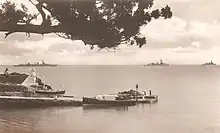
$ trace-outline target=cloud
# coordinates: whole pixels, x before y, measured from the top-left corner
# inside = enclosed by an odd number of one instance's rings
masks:
[[[24,48],[19,48],[15,47],[12,45],[6,43],[2,41],[1,43],[0,41],[0,50],[1,48],[0,53],[1,55],[5,55],[18,56],[22,56],[22,55],[27,53],[32,51],[26,50],[22,49]]]
[[[91,51],[89,46],[85,46],[85,44],[81,41],[75,41],[63,39],[59,38],[60,39],[56,39],[58,40],[54,42],[57,42],[55,43],[48,48],[48,51],[53,52],[61,52],[65,51],[71,53],[79,54],[83,54],[83,53]]]
[[[200,48],[200,42],[196,41],[197,42],[192,42],[192,44],[191,45],[197,48]]]
[[[216,45],[219,45],[220,39],[219,37],[220,33],[220,23],[208,23],[197,21],[191,20],[193,21],[187,21],[175,16],[173,18],[165,20],[159,19],[161,20],[155,20],[150,23],[143,29],[142,33],[148,38],[148,42],[147,45],[151,48],[168,48],[183,47],[187,47],[195,44],[192,43],[199,42],[199,46],[200,48],[204,48],[206,49]]]
[[[161,7],[168,4],[169,5],[170,5],[174,14],[174,16],[177,16],[183,18],[183,19],[188,21],[192,20],[204,22],[211,22],[214,20],[220,20],[220,14],[218,13],[220,2],[219,0],[180,0],[155,0],[155,3],[154,8],[156,8]]]
[[[182,44],[178,44],[179,42],[179,40],[184,39],[186,42],[186,36],[185,36],[187,31],[186,30],[187,22],[183,20],[180,18],[174,16],[173,18],[165,20],[161,19],[157,20],[154,20],[150,23],[143,29],[142,30],[142,34],[143,34],[147,37],[149,42],[147,43],[149,47],[156,48],[171,47],[175,47],[178,45],[187,45],[187,43]]]
[[[186,48],[182,47],[176,47],[178,48],[174,48],[173,51],[173,52],[180,53],[193,53],[197,52],[197,50],[189,47],[184,47]]]
[[[27,39],[19,39],[19,34],[15,34],[15,36],[12,35],[12,36],[6,39],[2,38],[0,41],[0,54],[9,55],[21,56],[25,54],[27,54],[31,52],[35,53],[36,52],[43,52],[47,51],[50,46],[58,42],[57,40],[61,40],[59,38],[55,37],[51,37],[35,38],[36,37],[35,35],[33,40],[32,37],[26,40]],[[20,35],[20,38],[22,38],[22,35]]]

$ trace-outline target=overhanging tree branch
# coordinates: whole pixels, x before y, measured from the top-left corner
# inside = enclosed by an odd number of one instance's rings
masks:
[[[23,5],[22,9],[18,9],[12,2],[8,2],[1,4],[0,11],[0,19],[3,23],[0,22],[0,31],[7,32],[4,37],[7,37],[11,34],[17,32],[23,32],[27,34],[34,33],[43,35],[45,34],[54,33],[61,37],[66,39],[77,40],[81,40],[88,44],[92,47],[96,45],[100,48],[115,48],[123,42],[126,42],[132,45],[135,44],[141,47],[146,43],[146,38],[139,36],[140,32],[140,28],[146,25],[153,19],[157,19],[162,18],[166,19],[172,17],[172,13],[171,8],[167,6],[161,9],[157,9],[150,12],[146,10],[152,7],[154,0],[85,0],[65,0],[61,1],[53,0],[34,0],[37,2],[35,4],[32,0],[28,0],[36,7],[39,13],[36,15],[32,15],[27,12],[25,7]],[[35,25],[30,22],[34,19],[39,15],[41,15],[42,19],[42,23],[39,25]],[[51,17],[59,23],[56,25],[52,25]],[[52,16],[47,16],[45,12],[49,12]]]
[[[0,31],[5,32],[9,32],[5,34],[7,35],[6,37],[11,34],[17,32],[29,33],[42,34],[40,35],[52,33],[61,32],[63,31],[62,28],[61,28],[58,26],[51,26],[46,28],[41,26],[42,25],[36,25],[31,24],[27,25],[18,25],[12,29],[9,30],[8,27],[4,26],[2,26],[0,27]]]

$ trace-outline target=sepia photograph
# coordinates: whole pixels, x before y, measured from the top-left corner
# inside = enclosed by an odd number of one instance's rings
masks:
[[[220,7],[220,0],[0,0],[0,133],[220,133],[220,25],[220,15],[218,11]]]

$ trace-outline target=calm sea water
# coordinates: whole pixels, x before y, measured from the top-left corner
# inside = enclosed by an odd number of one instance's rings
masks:
[[[147,90],[151,87],[152,93],[159,95],[159,103],[151,105],[142,105],[125,108],[113,108],[91,109],[87,109],[79,107],[32,109],[0,109],[0,133],[15,133],[19,132],[26,133],[109,133],[191,133],[220,133],[220,67],[212,67],[208,68],[197,66],[181,66],[159,67],[127,66],[62,66],[51,68],[36,68],[41,78],[45,79],[46,83],[51,84],[54,88],[58,88],[63,85],[66,88],[69,95],[82,96],[93,96],[99,94],[107,94],[134,88],[137,82],[142,90]],[[23,72],[28,72],[29,68],[17,68],[9,67],[10,71]],[[0,71],[4,71],[5,67],[0,67]]]

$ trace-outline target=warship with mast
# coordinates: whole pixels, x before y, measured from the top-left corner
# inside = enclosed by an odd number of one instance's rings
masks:
[[[217,66],[215,65],[217,64],[213,63],[212,59],[210,62],[205,62],[207,63],[202,64],[202,66]]]
[[[161,62],[157,62],[153,63],[155,62],[144,65],[145,66],[168,66],[170,65],[166,63],[165,64],[161,58],[160,61]]]
[[[44,60],[42,60],[42,63],[36,62],[38,63],[32,63],[34,64],[27,62],[29,63],[24,64],[12,65],[15,67],[55,67],[58,65],[56,64],[49,64],[44,62]]]

